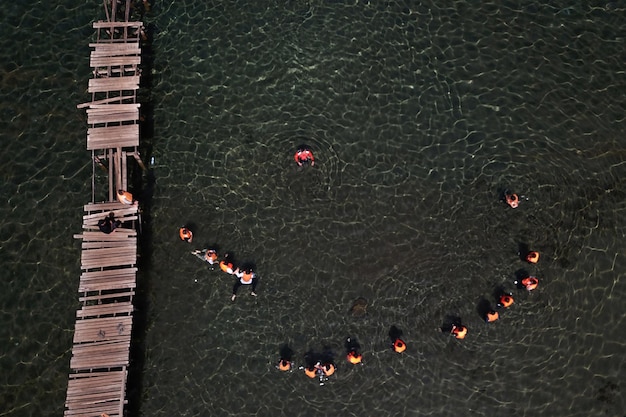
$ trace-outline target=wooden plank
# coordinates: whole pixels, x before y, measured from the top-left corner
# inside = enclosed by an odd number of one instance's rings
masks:
[[[117,228],[114,233],[108,234],[103,233],[99,231],[86,231],[81,234],[75,234],[73,238],[80,239],[87,241],[110,241],[127,239],[136,236],[136,231],[132,229],[121,228]]]
[[[99,211],[105,212],[109,212],[112,210],[116,210],[120,209],[129,208],[129,206],[116,201],[114,202],[105,202],[91,203],[84,205],[84,211],[89,213]]]
[[[111,270],[91,272],[82,272],[80,279],[81,281],[99,278],[106,278],[113,279],[117,277],[134,277],[139,268],[134,267],[132,268],[128,268]]]
[[[136,99],[135,95],[131,95],[133,96],[128,96],[114,97],[97,100],[93,100],[90,102],[81,103],[77,105],[78,109],[89,107],[96,105],[104,105],[114,103],[120,103],[124,101],[128,102],[129,100],[134,102]]]
[[[122,42],[117,42],[95,43],[89,43],[88,46],[97,50],[117,50],[115,51],[124,50],[131,50],[139,48],[139,42],[137,39],[136,41]]]
[[[124,339],[130,337],[132,322],[132,316],[97,318],[86,320],[81,320],[76,322],[74,339],[74,343],[93,342],[98,342]]]
[[[143,26],[143,22],[111,22],[99,21],[93,23],[93,29],[107,28],[130,27],[135,28],[139,28]]]
[[[106,127],[88,128],[87,145],[87,150],[95,150],[130,147],[135,147],[139,145],[139,124],[133,124],[131,125]]]
[[[116,218],[121,219],[127,216],[132,216],[138,213],[138,207],[133,205],[119,204],[110,209],[102,211],[94,212],[96,210],[89,210],[88,214],[83,215],[83,221],[97,221],[107,216],[112,212]]]
[[[137,75],[133,76],[127,76],[103,78],[98,78],[90,79],[89,82],[88,92],[92,93],[99,92],[107,92],[129,90],[137,90],[139,87],[140,76]],[[110,104],[110,107],[115,106]],[[90,112],[88,109],[88,115]],[[109,110],[114,110],[113,108]]]
[[[84,261],[81,261],[81,268],[89,270],[100,268],[119,266],[125,266],[127,265],[132,266],[136,265],[136,254],[131,254],[133,255],[123,256],[102,258],[92,259],[88,259]]]
[[[132,298],[135,294],[134,288],[129,291],[123,291],[112,293],[107,294],[89,295],[79,297],[79,302],[84,303],[86,302],[97,301],[115,299],[121,299]],[[83,291],[86,292],[88,291]]]
[[[89,282],[81,283],[79,286],[79,292],[83,292],[83,293],[95,291],[101,291],[117,289],[132,289],[136,288],[136,282],[134,279],[128,280],[124,280],[120,279],[113,282],[108,282],[105,280],[94,280]],[[96,299],[103,300],[109,298],[117,298],[115,297],[101,297]]]
[[[104,315],[108,315],[112,314],[117,316],[126,314],[127,315],[133,312],[133,306],[131,302],[122,302],[118,303],[101,304],[90,306],[84,306],[76,312],[76,317],[84,319],[90,317],[95,317]]]
[[[141,56],[129,56],[95,57],[92,56],[90,59],[90,67],[95,68],[109,67],[120,66],[136,66],[140,65],[141,61]]]

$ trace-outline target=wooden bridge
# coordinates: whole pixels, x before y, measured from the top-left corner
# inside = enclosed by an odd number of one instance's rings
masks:
[[[139,205],[128,205],[117,202],[117,190],[128,190],[128,162],[131,157],[145,170],[138,151],[139,141],[139,104],[136,97],[139,87],[141,58],[140,43],[143,36],[143,23],[130,21],[131,0],[126,0],[123,12],[117,9],[118,1],[104,1],[107,21],[94,22],[93,26],[97,33],[97,42],[88,44],[91,49],[90,65],[93,70],[93,78],[89,80],[88,91],[91,95],[91,101],[77,106],[86,109],[88,127],[86,148],[92,153],[92,201],[84,206],[82,233],[73,236],[82,241],[80,282],[78,290],[81,307],[77,312],[64,416],[70,417],[114,417],[124,415],[131,338],[133,327],[133,299],[135,294],[137,267],[137,226],[140,222]],[[99,191],[99,195],[108,195],[108,201],[96,202],[95,171],[98,165],[108,172],[107,190]],[[101,232],[97,222],[112,214],[122,225],[109,234]],[[124,20],[116,21],[116,15]]]

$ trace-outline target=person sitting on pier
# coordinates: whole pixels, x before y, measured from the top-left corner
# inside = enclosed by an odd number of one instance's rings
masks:
[[[307,165],[314,166],[315,160],[313,153],[308,145],[300,145],[297,149],[296,153],[294,155],[294,159],[298,165],[298,166],[302,167]]]
[[[209,249],[195,250],[191,252],[191,253],[195,255],[200,259],[212,265],[216,263],[218,259],[218,255],[216,250],[211,248],[207,248]]]
[[[234,301],[236,297],[236,294],[240,286],[245,285],[252,285],[251,292],[251,296],[257,296],[256,292],[256,287],[258,283],[258,278],[254,272],[252,266],[246,266],[242,270],[236,269],[234,273],[237,277],[233,287],[231,301]]]
[[[117,228],[121,226],[121,221],[115,220],[115,216],[112,211],[108,216],[103,219],[101,219],[98,223],[99,230],[106,234],[110,234]]]
[[[120,203],[128,205],[136,205],[138,204],[137,200],[134,200],[133,196],[130,192],[123,190],[119,189],[117,193],[117,198]]]

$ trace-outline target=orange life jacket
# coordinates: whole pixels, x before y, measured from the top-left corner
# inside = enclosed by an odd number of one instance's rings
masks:
[[[233,274],[233,264],[229,262],[228,263],[224,260],[221,260],[219,264],[221,270],[227,273],[232,274]]]
[[[398,338],[398,339],[395,340],[393,346],[395,352],[400,353],[404,352],[406,349],[406,345],[403,340],[402,340]]]
[[[336,369],[334,365],[335,364],[329,363],[325,364],[324,364],[322,368],[323,371],[325,376],[329,376],[333,375]]]
[[[279,362],[278,369],[282,371],[289,371],[291,368],[291,362],[284,359],[281,359]]]
[[[118,190],[118,192],[117,197],[119,202],[123,204],[132,205],[134,201],[133,196],[130,192],[122,190]]]
[[[317,368],[307,368],[309,367],[305,368],[305,374],[310,378],[315,378],[317,375]]]
[[[452,332],[456,339],[464,339],[467,333],[467,328],[464,326],[458,326],[454,325],[452,329]]]
[[[486,315],[486,321],[489,322],[493,322],[499,319],[499,314],[495,311],[488,311]]]
[[[530,251],[526,257],[526,261],[534,264],[538,262],[540,256],[538,252],[534,251]]]
[[[531,291],[537,288],[538,284],[538,279],[534,277],[527,277],[522,280],[522,285],[529,291]]]
[[[348,361],[353,364],[358,364],[362,362],[362,355],[356,352],[356,351],[352,351],[348,353],[347,358]]]
[[[299,164],[308,161],[314,162],[314,157],[311,151],[307,149],[303,150],[299,150],[295,153],[294,158],[295,161]]]
[[[253,276],[254,278],[254,273],[251,271],[244,271],[244,272],[241,277],[240,280],[242,284],[247,284],[251,283]]]
[[[514,300],[512,296],[508,295],[501,295],[499,299],[499,303],[504,307],[507,308],[511,306],[514,302]]]
[[[179,230],[179,236],[181,240],[191,242],[192,240],[193,235],[191,231],[185,227],[181,227]]]
[[[519,204],[519,199],[517,195],[518,194],[506,194],[505,197],[507,204],[512,208],[517,208]]]

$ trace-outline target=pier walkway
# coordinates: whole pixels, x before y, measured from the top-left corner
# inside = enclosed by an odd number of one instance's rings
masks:
[[[135,294],[137,269],[137,227],[140,222],[139,205],[128,205],[117,202],[117,190],[128,190],[128,161],[131,157],[145,170],[138,151],[139,141],[139,105],[137,98],[140,76],[142,23],[128,21],[131,0],[126,0],[124,14],[116,10],[117,2],[104,2],[107,20],[92,24],[97,33],[97,42],[88,44],[91,49],[90,65],[93,70],[93,78],[89,80],[88,91],[91,95],[91,101],[77,106],[86,109],[88,126],[86,148],[91,151],[93,169],[91,202],[84,206],[82,233],[73,236],[81,241],[81,272],[77,297],[82,307],[77,311],[64,416],[69,417],[112,417],[124,415],[131,338],[133,327],[133,299]],[[97,222],[112,214],[122,225],[109,234],[101,232]],[[95,171],[98,165],[108,172],[107,190],[96,190]],[[95,203],[96,195],[105,196],[105,201]],[[121,13],[125,21],[114,21]]]

